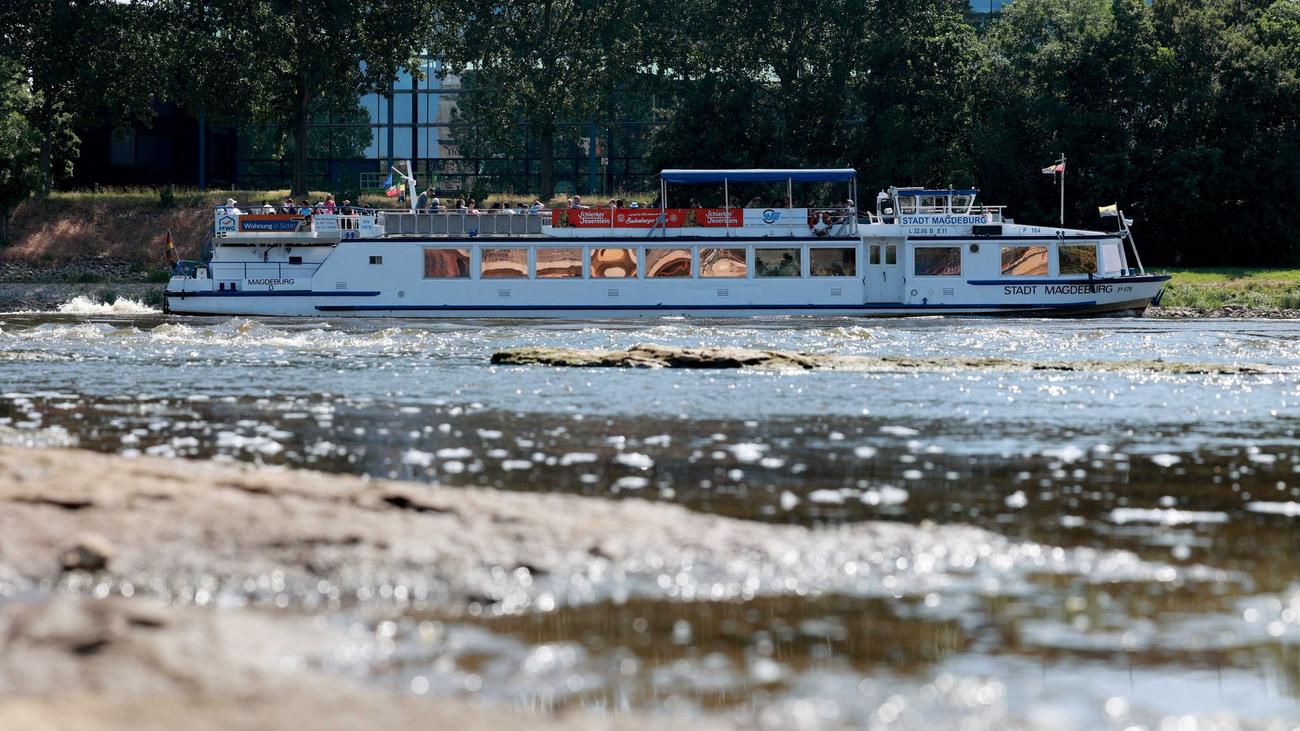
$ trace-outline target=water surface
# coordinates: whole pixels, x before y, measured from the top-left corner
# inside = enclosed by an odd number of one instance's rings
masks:
[[[891,564],[889,590],[877,595],[844,594],[812,582],[788,593],[745,601],[710,601],[670,580],[659,595],[518,614],[488,606],[471,618],[422,611],[367,627],[363,642],[375,648],[354,672],[418,693],[479,695],[525,706],[738,714],[775,727],[884,726],[935,727],[965,719],[973,728],[1290,727],[1300,715],[1300,496],[1300,323],[1285,321],[858,319],[661,320],[584,323],[177,319],[140,314],[0,314],[0,438],[11,443],[68,444],[124,454],[222,458],[441,483],[667,501],[698,511],[776,523],[853,525],[878,519],[915,526],[918,537],[942,524],[971,525],[1069,557],[1051,572],[1013,567],[994,583],[931,575],[932,567]],[[867,356],[994,357],[1025,361],[1152,361],[1266,366],[1267,375],[1184,375],[1154,369],[1059,371],[935,369],[891,373],[576,369],[489,366],[492,351],[526,344],[617,349],[644,342],[769,348]],[[1125,551],[1152,570],[1125,574],[1086,557]]]

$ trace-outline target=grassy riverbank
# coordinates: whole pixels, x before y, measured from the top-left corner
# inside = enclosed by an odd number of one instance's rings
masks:
[[[1199,310],[1216,310],[1228,307],[1242,307],[1252,310],[1300,310],[1300,269],[1242,268],[1198,268],[1169,270],[1173,277],[1161,302],[1162,308],[1191,308]]]

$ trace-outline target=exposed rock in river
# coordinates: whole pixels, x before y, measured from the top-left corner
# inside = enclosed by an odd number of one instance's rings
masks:
[[[1031,371],[1150,371],[1177,374],[1261,374],[1275,371],[1265,366],[1228,364],[1199,364],[1152,360],[1113,361],[1106,360],[1028,361],[994,357],[934,357],[888,356],[878,357],[732,348],[693,348],[640,343],[625,350],[592,350],[539,346],[513,348],[492,353],[491,363],[499,365],[542,365],[572,367],[622,367],[708,369],[758,368],[771,369],[817,369],[882,372],[971,369]]]
[[[816,529],[721,518],[662,504],[424,485],[212,463],[123,458],[75,450],[0,448],[0,729],[327,729],[436,727],[487,728],[652,728],[669,723],[632,716],[523,717],[461,701],[396,695],[325,669],[349,641],[348,624],[330,618],[386,617],[402,611],[449,618],[464,613],[520,612],[637,596],[699,601],[824,592],[881,596],[958,591],[957,586],[1018,587],[1030,573],[1087,574],[1089,581],[1222,580],[1222,573],[1199,566],[1158,566],[1123,551],[1048,548],[969,526],[870,522]],[[692,720],[693,729],[726,723]]]

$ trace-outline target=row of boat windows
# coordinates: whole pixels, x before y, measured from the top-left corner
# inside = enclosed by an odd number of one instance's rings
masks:
[[[583,278],[586,263],[590,278],[688,278],[694,276],[706,278],[745,278],[752,272],[755,277],[803,277],[805,268],[813,277],[853,277],[857,273],[856,247],[809,247],[806,263],[800,247],[753,249],[752,266],[745,248],[703,248],[648,247],[640,248],[587,248],[585,260],[583,248],[536,248],[530,276],[537,278]],[[479,278],[530,278],[529,248],[483,248],[479,258]],[[469,278],[472,264],[470,249],[429,248],[424,250],[424,278]]]
[[[1000,254],[1002,276],[1049,276],[1049,251],[1047,246],[1002,246]],[[927,246],[914,249],[914,276],[962,276],[962,252],[960,246]],[[1057,247],[1059,275],[1080,275],[1098,273],[1097,247],[1093,245],[1061,245]],[[878,263],[874,246],[869,255],[872,264]],[[887,260],[886,264],[895,263]]]

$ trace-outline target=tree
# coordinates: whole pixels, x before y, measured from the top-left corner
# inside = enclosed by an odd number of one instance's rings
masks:
[[[539,193],[544,201],[554,195],[557,132],[560,122],[587,119],[599,114],[612,90],[637,72],[645,37],[642,31],[649,14],[646,3],[629,0],[465,0],[443,28],[442,48],[448,61],[444,72],[469,77],[472,85],[462,100],[462,120],[476,126],[479,136],[497,142],[500,150],[517,149],[519,129],[527,129],[540,157]]]
[[[13,209],[39,187],[41,179],[40,167],[41,139],[39,132],[30,120],[30,116],[39,106],[39,100],[33,97],[29,86],[18,71],[9,64],[0,63],[0,247],[9,243],[8,226]]]
[[[159,88],[161,66],[149,49],[158,47],[160,27],[155,16],[156,7],[150,2],[123,3],[112,0],[10,0],[0,5],[0,55],[10,60],[30,83],[34,106],[26,116],[40,138],[38,193],[45,194],[63,177],[70,174],[78,143],[72,130],[106,121],[116,126],[152,118],[152,106]]]
[[[788,0],[762,0],[738,5],[711,0],[686,0],[679,4],[670,24],[655,34],[660,42],[654,45],[660,93],[670,101],[664,111],[668,123],[655,134],[651,157],[659,166],[775,166],[845,164],[850,156],[843,145],[844,123],[850,116],[849,86],[857,68],[865,27],[865,3],[860,0],[827,0],[813,4]]]
[[[311,143],[308,124],[319,99],[348,99],[376,89],[384,90],[401,69],[418,76],[420,54],[430,46],[441,12],[437,0],[166,0],[176,32],[170,53],[187,63],[177,65],[178,96],[187,108],[229,121],[273,125],[293,159],[292,196],[307,194]]]

